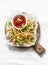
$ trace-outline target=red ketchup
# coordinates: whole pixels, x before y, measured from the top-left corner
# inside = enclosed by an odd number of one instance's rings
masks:
[[[22,15],[18,15],[13,18],[13,22],[14,26],[18,28],[22,28],[23,27],[21,26],[26,24],[26,18]]]

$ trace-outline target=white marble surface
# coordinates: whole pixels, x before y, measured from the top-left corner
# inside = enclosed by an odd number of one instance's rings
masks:
[[[0,0],[0,65],[48,65],[48,0]],[[17,11],[15,10],[24,11],[30,13],[36,14],[34,15],[36,16],[37,14],[38,19],[40,23],[41,29],[41,33],[40,44],[46,49],[46,53],[45,53],[41,56],[40,56],[36,53],[32,47],[30,48],[24,49],[20,49],[12,47],[11,48],[8,44],[9,42],[5,39],[4,28],[7,18],[8,20],[9,15],[11,15],[13,11]]]

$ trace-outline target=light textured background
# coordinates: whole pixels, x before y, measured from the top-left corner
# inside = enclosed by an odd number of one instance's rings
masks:
[[[48,0],[0,0],[0,65],[48,65]],[[22,11],[23,11],[33,14],[35,14],[35,17],[36,15],[40,23],[41,29],[41,35],[40,44],[46,49],[46,53],[45,53],[41,56],[40,56],[34,51],[35,50],[31,48],[27,49],[19,49],[12,47],[11,47],[8,45],[6,44],[10,43],[5,39],[4,28],[4,26],[6,22],[7,18],[8,20],[9,15],[10,15],[15,11],[17,10]]]

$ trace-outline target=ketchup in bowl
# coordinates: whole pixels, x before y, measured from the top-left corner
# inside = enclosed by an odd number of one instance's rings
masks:
[[[16,15],[13,19],[13,23],[15,27],[20,28],[21,28],[23,27],[21,26],[26,24],[26,18],[22,15]]]

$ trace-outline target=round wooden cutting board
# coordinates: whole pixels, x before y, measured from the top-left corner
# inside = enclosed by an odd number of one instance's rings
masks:
[[[40,25],[38,21],[38,29],[37,36],[37,40],[34,46],[32,46],[39,55],[43,53],[45,51],[44,47],[42,47],[39,43],[39,39],[41,34],[40,33]],[[7,26],[5,23],[5,33],[6,35],[6,30]],[[23,12],[21,13],[25,14],[27,13]],[[29,47],[30,47],[30,46],[29,45]]]

